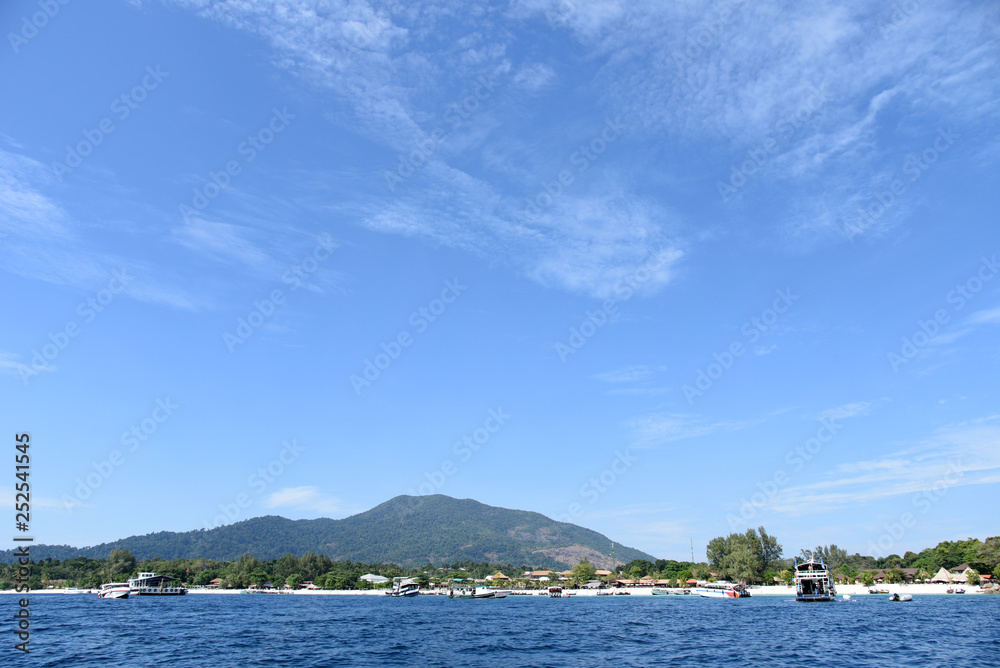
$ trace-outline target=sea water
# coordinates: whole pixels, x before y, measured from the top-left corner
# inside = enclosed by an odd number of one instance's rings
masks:
[[[758,597],[736,600],[678,596],[624,596],[560,598],[513,596],[500,600],[453,600],[440,596],[401,598],[334,596],[198,595],[101,600],[94,595],[33,595],[29,656],[14,650],[13,616],[8,614],[0,654],[0,666],[182,666],[212,668],[256,666],[435,666],[448,667],[691,666],[886,667],[897,666],[1000,666],[1000,596],[917,596],[913,602],[890,602],[886,595],[860,595],[848,601],[799,603],[788,597]],[[0,596],[0,607],[13,612],[16,596]]]

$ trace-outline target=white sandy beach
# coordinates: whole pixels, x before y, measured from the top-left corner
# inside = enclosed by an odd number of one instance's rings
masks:
[[[895,593],[917,595],[948,595],[947,590],[957,586],[941,584],[879,584],[877,589]],[[279,593],[256,593],[262,596],[288,595],[303,596],[383,596],[386,590],[296,590]],[[564,596],[574,597],[604,595],[608,592],[642,596],[651,596],[654,588],[648,587],[600,589],[564,589]],[[794,596],[795,591],[793,587],[783,586],[750,587],[751,596]],[[864,585],[837,585],[837,596],[869,596],[868,587]],[[242,589],[212,589],[192,588],[187,591],[192,595],[236,595],[246,593]],[[31,590],[28,594],[21,592],[20,596],[45,594],[77,595],[81,592],[73,592],[62,589]],[[515,590],[513,595],[520,596],[533,595],[539,597],[545,597],[545,590]],[[965,595],[980,595],[986,593],[978,587],[961,585],[966,591]],[[13,595],[18,593],[8,589],[0,593]],[[89,593],[96,594],[96,589]]]

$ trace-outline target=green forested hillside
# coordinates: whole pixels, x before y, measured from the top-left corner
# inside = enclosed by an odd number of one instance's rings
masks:
[[[409,567],[423,564],[467,561],[534,565],[539,567],[570,568],[586,556],[596,567],[610,566],[611,539],[596,532],[568,523],[557,522],[537,513],[489,506],[470,499],[461,500],[441,495],[419,497],[399,496],[365,512],[343,519],[291,520],[274,516],[259,517],[210,530],[153,533],[86,548],[39,545],[31,547],[33,559],[106,558],[114,548],[129,549],[137,558],[234,560],[246,552],[260,559],[276,559],[286,553],[301,554],[312,552],[335,560],[394,563]],[[615,559],[620,564],[636,559],[653,559],[648,553],[616,544]],[[9,563],[12,553],[5,553],[1,558]]]

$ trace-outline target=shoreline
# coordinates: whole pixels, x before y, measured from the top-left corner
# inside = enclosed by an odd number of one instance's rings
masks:
[[[949,594],[953,596],[984,595],[990,591],[964,585],[926,584],[892,584],[876,586],[890,593],[921,595],[939,595],[948,596],[946,589],[960,586],[966,589],[965,594]],[[289,595],[304,596],[384,596],[387,590],[320,590],[299,590],[252,594],[259,596]],[[603,595],[607,592],[617,595],[653,596],[653,587],[621,587],[600,590],[590,589],[563,589],[563,597],[585,597]],[[794,597],[795,588],[783,585],[750,586],[751,597],[760,596],[781,596]],[[13,590],[0,591],[0,594],[17,595],[96,595],[96,590],[84,591],[68,591],[64,589],[43,589],[26,592],[17,592]],[[837,585],[837,596],[870,596],[867,585]],[[247,590],[237,589],[188,589],[188,595],[236,595],[245,594]],[[545,589],[531,590],[522,590],[514,589],[512,596],[532,596],[542,598],[547,598]],[[699,598],[696,593],[691,593],[691,597]],[[444,595],[435,593],[421,595]]]

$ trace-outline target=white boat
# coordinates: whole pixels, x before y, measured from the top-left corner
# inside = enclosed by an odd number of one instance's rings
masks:
[[[809,559],[800,563],[796,560],[794,565],[795,571],[796,601],[835,601],[836,593],[835,583],[828,569],[822,560]]]
[[[750,593],[742,583],[716,582],[714,583],[707,583],[698,587],[697,592],[701,597],[714,598],[745,598],[750,597]]]
[[[150,572],[140,572],[137,577],[129,579],[128,583],[128,587],[132,595],[146,596],[154,595],[159,596],[169,596],[184,595],[188,592],[183,585],[173,585],[178,580],[169,576],[160,575]]]
[[[909,594],[902,594],[894,593],[890,595],[889,600],[895,602],[907,602],[913,600],[913,596]]]
[[[506,597],[512,594],[512,590],[508,589],[493,589],[494,594],[494,598],[501,599]]]
[[[392,589],[386,592],[386,596],[399,597],[414,597],[419,595],[419,584],[410,578],[402,577],[395,577],[393,580],[393,585]]]
[[[130,586],[126,583],[108,583],[100,586],[98,593],[98,598],[103,599],[127,599],[130,594]]]
[[[448,590],[448,597],[455,599],[488,599],[496,598],[494,590],[479,591],[475,586],[471,587],[460,587]]]
[[[562,587],[556,586],[552,586],[548,588],[548,596],[551,598],[560,598],[563,596],[563,592]]]

